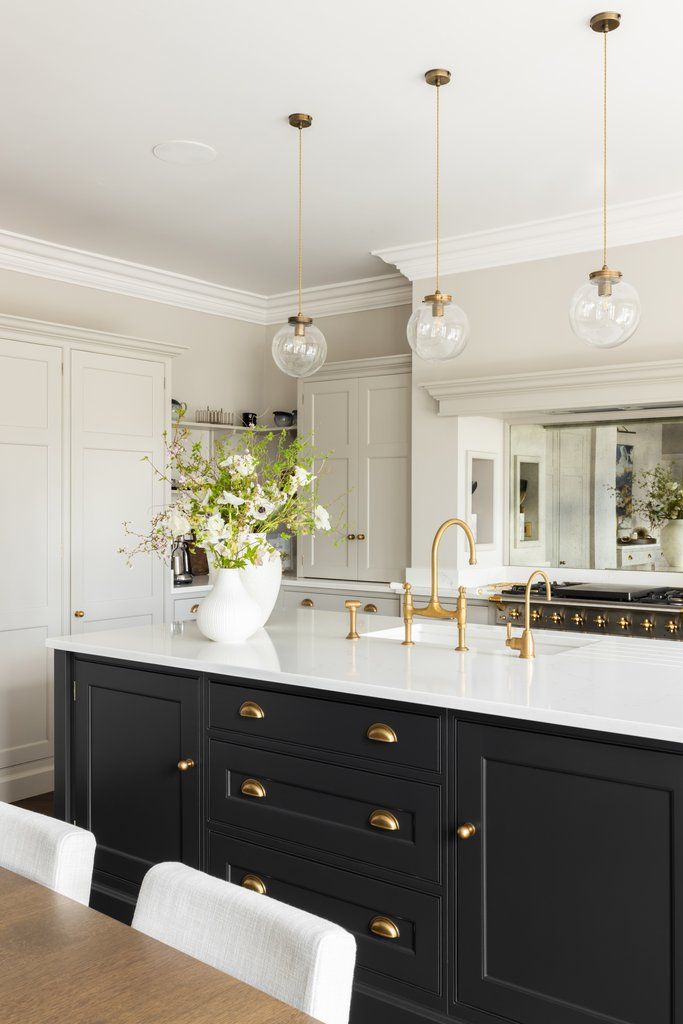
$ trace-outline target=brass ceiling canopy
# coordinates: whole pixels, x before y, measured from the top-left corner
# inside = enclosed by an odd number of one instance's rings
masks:
[[[288,120],[289,124],[294,127],[300,129],[310,127],[313,119],[311,115],[303,113],[294,113],[288,116]]]
[[[602,12],[593,16],[590,21],[590,26],[592,30],[598,33],[607,33],[616,29],[620,26],[621,20],[621,14],[614,12]]]
[[[444,69],[431,69],[425,73],[425,80],[427,84],[438,87],[450,83],[451,79],[451,71]]]

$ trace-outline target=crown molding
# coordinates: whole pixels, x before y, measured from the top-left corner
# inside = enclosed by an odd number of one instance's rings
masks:
[[[386,375],[412,371],[412,355],[409,351],[398,355],[373,357],[362,359],[326,362],[315,375],[315,382],[342,378]],[[302,378],[302,383],[306,384],[306,379]]]
[[[442,275],[464,272],[585,252],[598,251],[601,234],[601,210],[592,210],[556,218],[528,222],[492,230],[446,238],[441,241],[440,271]],[[610,247],[633,244],[683,235],[683,192],[610,206]],[[373,255],[394,266],[410,281],[434,277],[434,241],[374,250]]]
[[[622,415],[643,417],[654,412],[661,415],[671,408],[680,411],[683,401],[683,359],[606,366],[593,366],[574,369],[532,372],[428,382],[420,385],[436,402],[439,416],[489,416],[514,422],[554,422],[568,417],[589,419],[618,418]]]
[[[85,345],[89,348],[95,347],[104,349],[129,350],[137,355],[142,352],[173,358],[187,351],[189,346],[175,344],[130,336],[121,335],[62,324],[10,315],[0,314],[0,339],[58,345],[70,344],[74,346]]]
[[[306,314],[314,318],[395,306],[412,304],[412,287],[402,274],[396,273],[324,286],[307,288],[302,292]],[[270,325],[284,322],[296,311],[297,293],[293,291],[270,296],[267,301],[266,323]]]
[[[267,296],[240,290],[195,278],[6,231],[0,230],[0,269],[92,288],[264,326],[285,321],[296,305],[296,292]],[[398,273],[306,289],[303,293],[307,312],[317,317],[412,303],[412,291],[409,283]]]

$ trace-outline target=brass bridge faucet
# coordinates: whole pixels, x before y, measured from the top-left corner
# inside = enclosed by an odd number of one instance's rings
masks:
[[[507,647],[520,652],[519,657],[523,659],[535,659],[535,648],[534,639],[530,627],[530,602],[531,586],[535,577],[540,575],[544,579],[546,586],[546,593],[548,602],[552,599],[550,581],[546,573],[542,570],[534,570],[528,578],[525,589],[525,611],[524,630],[519,638],[512,636],[512,628],[510,623],[506,623],[506,638],[505,643]]]
[[[463,652],[467,651],[466,640],[467,605],[465,587],[458,587],[458,598],[455,610],[448,610],[441,605],[438,594],[438,553],[441,540],[445,532],[452,526],[458,526],[465,532],[469,545],[469,565],[476,565],[476,547],[473,534],[467,523],[457,517],[444,521],[437,531],[433,541],[431,553],[431,590],[429,603],[424,607],[416,608],[413,603],[410,583],[405,583],[404,613],[405,635],[403,646],[412,646],[412,626],[414,615],[437,619],[456,620],[458,624],[458,644],[456,651]]]

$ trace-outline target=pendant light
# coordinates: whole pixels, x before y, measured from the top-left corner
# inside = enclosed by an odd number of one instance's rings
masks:
[[[455,358],[465,349],[469,336],[469,323],[465,312],[453,302],[451,295],[441,293],[439,285],[440,233],[440,88],[451,81],[451,72],[443,69],[433,69],[425,73],[426,84],[436,87],[436,178],[435,201],[436,241],[435,266],[435,292],[424,297],[422,305],[414,311],[407,324],[407,336],[411,349],[425,361],[443,361]]]
[[[298,314],[289,318],[287,325],[282,326],[275,334],[272,345],[272,353],[275,363],[285,374],[297,378],[307,377],[319,370],[326,360],[327,346],[323,333],[313,324],[312,318],[303,315],[302,308],[302,137],[303,129],[312,126],[312,115],[296,113],[289,116],[289,124],[298,129],[298,287]]]
[[[641,306],[637,291],[624,280],[621,272],[609,267],[607,255],[607,35],[620,26],[621,15],[614,12],[603,12],[593,16],[590,22],[590,28],[603,36],[602,154],[603,234],[603,268],[589,273],[589,280],[578,289],[571,300],[569,314],[571,326],[577,336],[597,348],[604,349],[616,347],[628,340],[636,330],[640,321]]]

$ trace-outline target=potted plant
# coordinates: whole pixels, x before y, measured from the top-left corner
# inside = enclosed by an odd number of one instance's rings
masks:
[[[652,470],[643,471],[637,475],[639,486],[645,493],[644,497],[634,498],[633,505],[634,511],[644,515],[652,529],[661,528],[660,536],[663,554],[670,567],[676,570],[683,570],[683,489],[674,478],[670,468],[661,462]]]
[[[133,548],[120,550],[131,561],[135,555],[152,553],[166,561],[177,537],[193,533],[195,544],[205,550],[214,575],[214,588],[201,603],[197,617],[198,629],[210,639],[225,642],[243,642],[265,623],[273,608],[281,581],[280,553],[268,542],[267,534],[278,531],[284,536],[332,530],[328,509],[317,502],[313,468],[322,458],[304,439],[291,440],[285,430],[280,434],[249,430],[237,440],[215,441],[211,457],[204,456],[200,442],[188,445],[189,432],[179,423],[170,441],[165,437],[166,467],[152,470],[164,481],[174,480],[178,490],[174,501],[153,516],[148,532],[138,533],[126,522],[125,531],[137,540]]]

